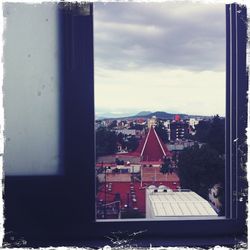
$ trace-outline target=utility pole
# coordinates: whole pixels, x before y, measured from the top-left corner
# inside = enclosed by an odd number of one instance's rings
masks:
[[[106,208],[107,200],[107,189],[106,174],[106,167],[104,167],[105,179],[105,200],[104,213],[104,217],[106,220],[107,210],[106,212],[107,206]],[[102,168],[103,166],[103,161],[102,163]]]
[[[154,176],[154,180],[156,184],[156,169],[155,167]]]
[[[127,206],[129,212],[130,206],[130,196],[128,191],[127,196]]]
[[[119,203],[118,208],[118,219],[121,219],[121,208],[120,210],[121,206],[121,201],[119,201],[118,205]]]
[[[141,187],[142,189],[142,184],[143,172],[142,173],[143,169],[143,166],[141,164]]]
[[[132,171],[133,181],[133,185],[135,181],[134,180],[134,165],[132,165]]]

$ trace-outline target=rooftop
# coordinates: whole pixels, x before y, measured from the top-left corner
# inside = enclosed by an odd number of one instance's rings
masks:
[[[140,143],[136,151],[138,153],[139,153],[142,159],[142,161],[159,161],[163,159],[165,157],[171,157],[172,154],[171,153],[168,149],[167,147],[162,141],[157,134],[154,127],[152,126],[151,126],[147,135]]]
[[[143,181],[147,181],[145,182],[152,181],[161,181],[159,182],[166,181],[175,182],[179,182],[179,178],[177,174],[176,173],[168,174],[164,174],[160,172],[160,168],[156,167],[144,167],[146,168],[142,168],[142,177]]]
[[[161,217],[188,216],[197,216],[195,217],[204,216],[218,216],[217,214],[208,201],[207,201],[197,194],[191,191],[187,192],[175,192],[171,190],[167,190],[167,192],[154,192],[154,190],[147,189],[148,200],[148,204],[147,209],[149,210],[147,214],[149,218]]]
[[[97,201],[101,200],[105,202],[105,195],[106,197],[106,204],[114,202],[115,194],[119,193],[121,197],[121,208],[123,208],[129,202],[131,207],[133,208],[137,208],[141,213],[145,213],[145,194],[146,186],[152,185],[152,183],[143,183],[143,187],[141,187],[141,184],[137,182],[133,183],[134,182],[111,182],[107,181],[106,184],[102,183],[100,188],[97,194]],[[177,185],[172,183],[174,182],[163,182],[160,184],[162,184],[170,188],[175,189]],[[135,196],[135,200],[133,202],[132,197],[132,192]],[[129,201],[128,198],[128,192],[129,194]],[[106,191],[106,196],[105,194]]]

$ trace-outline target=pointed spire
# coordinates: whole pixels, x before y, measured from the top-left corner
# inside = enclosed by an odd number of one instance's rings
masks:
[[[145,140],[142,143],[138,148],[141,158],[144,161],[157,161],[161,160],[165,157],[169,157],[172,155],[171,154],[164,143],[162,141],[157,134],[155,130],[154,126],[151,126]]]

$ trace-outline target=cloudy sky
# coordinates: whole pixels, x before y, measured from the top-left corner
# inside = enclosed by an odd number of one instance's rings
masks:
[[[225,6],[221,4],[209,4],[181,2],[166,2],[164,3],[94,3],[94,10],[95,91],[95,98],[96,114],[101,115],[108,112],[119,113],[135,113],[141,111],[164,111],[168,112],[207,115],[225,115]]]

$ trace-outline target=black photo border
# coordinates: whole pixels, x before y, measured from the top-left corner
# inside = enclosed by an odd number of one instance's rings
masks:
[[[218,220],[139,221],[109,222],[101,223],[95,221],[95,150],[94,111],[94,77],[93,34],[93,4],[79,3],[58,3],[60,49],[61,53],[60,58],[61,66],[60,77],[61,89],[60,96],[61,100],[60,123],[60,148],[63,158],[62,163],[63,173],[56,176],[6,176],[4,182],[4,197],[5,235],[4,242],[5,246],[26,246],[31,247],[54,246],[80,246],[101,247],[105,245],[117,246],[118,242],[129,242],[130,246],[202,246],[212,246],[217,245],[234,246],[246,241],[246,190],[247,186],[245,169],[247,147],[246,143],[248,78],[246,60],[247,32],[247,11],[245,6],[236,4],[226,4],[226,208],[226,218]]]

